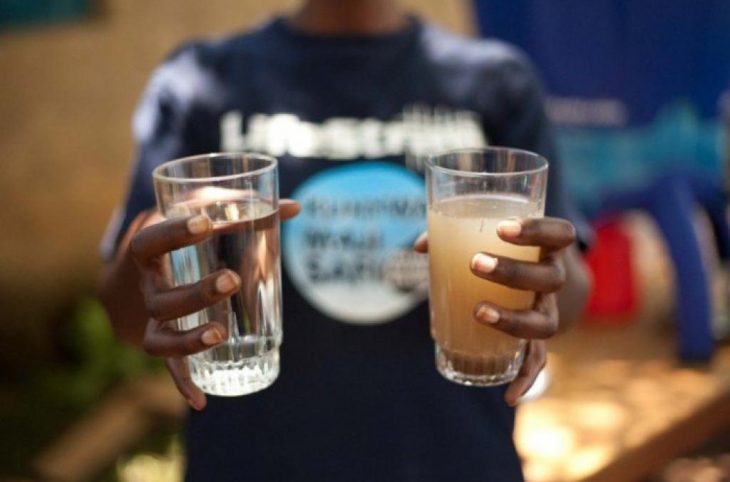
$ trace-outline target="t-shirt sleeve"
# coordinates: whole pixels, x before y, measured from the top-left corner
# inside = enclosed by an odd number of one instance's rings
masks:
[[[552,127],[546,115],[544,97],[542,86],[534,68],[524,55],[518,51],[514,51],[512,55],[508,56],[502,63],[500,75],[502,79],[501,99],[505,106],[502,122],[495,123],[495,136],[492,140],[494,144],[524,149],[538,153],[547,158],[549,163],[548,183],[546,205],[546,215],[568,219],[576,227],[580,245],[584,247],[590,244],[592,236],[591,228],[573,202],[564,182],[563,167],[556,149]]]
[[[154,207],[156,203],[152,175],[153,169],[165,161],[192,154],[195,150],[186,131],[193,100],[193,87],[189,74],[191,61],[195,53],[187,47],[175,53],[154,72],[137,107],[133,119],[133,133],[136,146],[136,151],[126,196],[122,205],[116,209],[108,226],[100,247],[102,257],[107,260],[112,259],[122,238],[132,222],[139,213]]]

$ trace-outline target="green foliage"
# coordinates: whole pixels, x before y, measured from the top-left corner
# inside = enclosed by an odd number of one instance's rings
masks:
[[[76,361],[72,367],[64,367],[49,374],[45,381],[53,392],[53,386],[63,389],[70,402],[81,405],[93,402],[107,388],[114,383],[132,378],[142,373],[151,371],[161,366],[158,360],[151,358],[136,350],[122,345],[115,337],[105,312],[100,303],[94,299],[87,299],[80,302],[73,317],[65,331],[65,343]]]
[[[73,315],[60,334],[63,346],[67,349],[70,360],[45,366],[25,377],[24,382],[0,387],[0,479],[9,475],[27,476],[33,474],[29,467],[32,459],[67,426],[98,402],[109,389],[121,382],[162,367],[161,362],[133,349],[124,346],[116,340],[105,312],[100,303],[94,299],[83,299],[78,305]]]

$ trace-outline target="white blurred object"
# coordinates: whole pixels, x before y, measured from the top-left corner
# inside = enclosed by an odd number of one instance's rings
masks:
[[[530,389],[522,396],[521,401],[530,401],[535,400],[541,397],[545,392],[549,386],[551,381],[551,376],[547,368],[544,368],[538,375],[534,383]]]
[[[117,467],[117,476],[120,482],[180,482],[184,479],[183,474],[184,461],[182,451],[178,442],[174,442],[167,451],[167,454],[149,454],[145,453],[136,455],[127,460],[120,462]]]

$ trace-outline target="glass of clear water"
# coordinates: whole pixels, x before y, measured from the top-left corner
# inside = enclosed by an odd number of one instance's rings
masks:
[[[281,287],[277,160],[271,157],[257,154],[208,154],[178,159],[162,164],[154,170],[153,175],[158,207],[162,215],[168,219],[204,214],[213,222],[213,235],[200,243],[170,252],[169,267],[174,286],[193,283],[220,269],[231,269],[242,279],[241,289],[228,299],[216,303],[199,312],[177,319],[177,329],[188,330],[213,320],[228,326],[228,339],[220,345],[187,357],[192,379],[205,393],[222,396],[239,396],[262,390],[274,382],[279,372],[279,349],[282,339]]]

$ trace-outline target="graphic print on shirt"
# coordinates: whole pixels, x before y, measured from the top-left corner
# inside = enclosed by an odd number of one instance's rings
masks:
[[[277,157],[287,154],[300,158],[318,158],[336,161],[346,161],[360,158],[377,159],[388,156],[405,155],[406,165],[412,170],[423,173],[424,159],[431,153],[466,147],[478,148],[486,146],[487,142],[483,132],[478,114],[464,110],[454,110],[442,107],[432,108],[421,103],[405,107],[402,113],[391,119],[333,117],[321,123],[308,122],[296,115],[288,113],[264,114],[258,113],[249,116],[245,123],[243,114],[238,111],[231,111],[221,116],[220,127],[223,150],[228,152],[243,151],[263,152]]]
[[[301,294],[319,310],[333,319],[354,324],[373,324],[389,321],[404,314],[426,298],[427,258],[413,252],[412,245],[417,236],[425,230],[426,205],[423,179],[400,165],[382,162],[364,162],[334,167],[312,176],[296,189],[292,196],[302,204],[301,214],[283,225],[283,252],[284,268]]]

